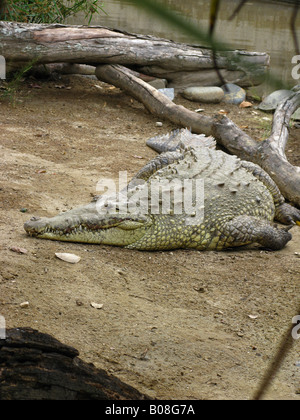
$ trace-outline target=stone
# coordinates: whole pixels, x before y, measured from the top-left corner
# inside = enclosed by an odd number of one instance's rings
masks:
[[[270,94],[259,104],[258,109],[262,110],[263,111],[275,111],[278,105],[293,95],[293,91],[284,89],[280,89],[275,91]]]
[[[152,80],[148,82],[148,84],[157,89],[163,89],[167,87],[167,80],[165,79],[161,79],[157,78],[157,79]]]
[[[223,90],[219,87],[213,86],[209,87],[190,87],[185,89],[182,93],[183,96],[187,99],[193,101],[201,102],[206,103],[218,103],[224,98],[224,94]]]
[[[291,119],[295,120],[300,121],[300,106],[294,113],[291,117]]]
[[[158,91],[162,93],[172,101],[174,100],[175,94],[174,88],[166,88],[162,89],[158,89]]]
[[[244,89],[239,86],[235,84],[229,83],[227,83],[221,87],[224,93],[224,101],[229,104],[234,104],[238,105],[245,101],[246,97],[246,93]],[[227,92],[226,90],[227,87]]]

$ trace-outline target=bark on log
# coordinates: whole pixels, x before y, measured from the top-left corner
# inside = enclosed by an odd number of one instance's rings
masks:
[[[251,161],[259,165],[268,172],[277,184],[285,198],[300,208],[300,168],[292,166],[287,160],[282,151],[285,147],[288,135],[288,123],[291,115],[300,104],[300,92],[296,92],[293,97],[283,103],[274,114],[272,136],[263,142],[257,142],[238,127],[226,116],[217,115],[213,117],[198,114],[174,103],[164,95],[154,88],[133,75],[123,66],[113,65],[101,65],[96,68],[96,75],[99,79],[122,89],[141,102],[153,114],[168,120],[181,127],[188,127],[195,133],[211,135],[224,147],[231,153],[236,155],[245,160]]]
[[[9,22],[0,22],[0,54],[6,58],[7,62],[20,63],[36,61],[38,63],[71,63],[96,65],[101,63],[118,64],[133,68],[139,72],[167,79],[171,85],[180,88],[201,83],[203,85],[219,85],[220,81],[214,70],[214,66],[211,50],[194,45],[179,43],[151,36],[141,35],[118,31],[98,26],[78,26],[25,24]],[[223,51],[218,54],[218,64],[227,82],[235,82],[242,86],[248,86],[261,83],[262,79],[269,64],[269,56],[265,53],[238,51]]]
[[[268,171],[280,189],[288,199],[299,207],[300,207],[300,167],[293,166],[288,161],[285,154],[285,149],[288,141],[289,133],[289,122],[292,115],[299,106],[300,108],[300,91],[297,92],[291,97],[280,104],[277,108],[273,117],[272,131],[270,137],[257,146],[261,166]]]
[[[47,334],[40,333],[30,328],[8,329],[6,340],[0,340],[0,400],[109,400],[141,400],[150,398],[113,376],[109,375],[104,371],[84,362],[78,358],[78,351],[72,347],[63,344]]]

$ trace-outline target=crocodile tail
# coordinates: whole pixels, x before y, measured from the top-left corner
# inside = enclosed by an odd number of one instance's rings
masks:
[[[147,140],[146,144],[157,152],[160,153],[171,152],[179,149],[184,150],[191,148],[207,147],[215,150],[216,144],[215,139],[211,136],[208,137],[203,134],[195,134],[190,131],[190,129],[184,128],[182,129],[178,129],[166,134],[153,137]]]

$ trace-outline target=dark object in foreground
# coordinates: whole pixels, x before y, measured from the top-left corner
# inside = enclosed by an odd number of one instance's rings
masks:
[[[79,352],[74,348],[63,344],[49,335],[30,328],[8,329],[6,340],[0,340],[0,400],[124,400],[141,400],[150,398],[101,369],[96,369],[92,364],[88,364],[78,358]]]

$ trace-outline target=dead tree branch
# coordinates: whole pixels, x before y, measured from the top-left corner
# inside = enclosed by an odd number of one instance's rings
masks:
[[[7,63],[26,63],[34,61],[38,64],[57,63],[70,63],[95,65],[100,64],[120,64],[152,76],[166,78],[173,87],[180,88],[193,85],[197,83],[212,85],[221,83],[214,69],[215,63],[211,49],[171,41],[151,36],[134,34],[115,30],[99,26],[80,26],[25,24],[10,22],[0,22],[0,54],[6,58]],[[216,61],[224,80],[246,86],[260,83],[265,75],[269,64],[269,54],[262,53],[239,51],[222,51],[217,54]]]

